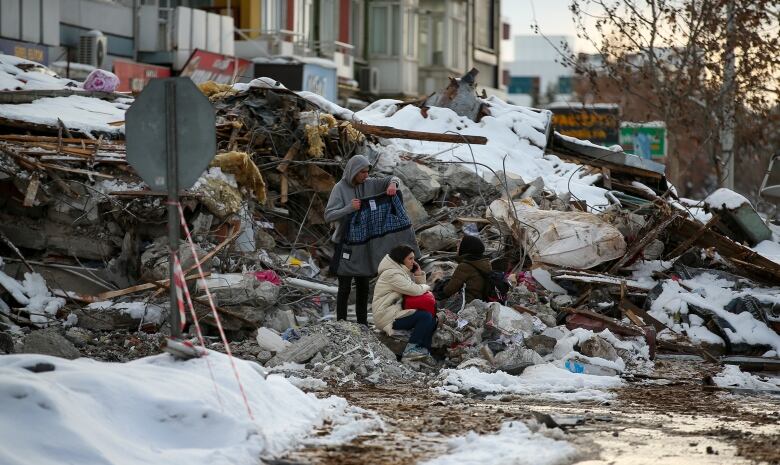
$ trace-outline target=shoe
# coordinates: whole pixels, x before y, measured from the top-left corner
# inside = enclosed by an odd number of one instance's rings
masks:
[[[402,356],[402,361],[416,361],[424,359],[431,356],[427,348],[422,347],[415,344],[407,344]]]

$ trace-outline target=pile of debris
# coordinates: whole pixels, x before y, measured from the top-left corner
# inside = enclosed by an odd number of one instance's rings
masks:
[[[514,285],[506,305],[451,300],[442,314],[435,345],[446,366],[472,366],[517,373],[530,364],[553,361],[572,371],[599,364],[607,374],[651,358],[656,350],[701,354],[712,359],[724,353],[775,356],[780,348],[780,271],[778,239],[744,197],[723,190],[698,203],[679,198],[665,178],[663,165],[554,133],[550,111],[511,106],[495,98],[477,98],[473,73],[431,98],[413,103],[382,99],[355,114],[310,93],[290,91],[268,78],[231,86],[208,83],[200,87],[215,107],[218,154],[193,188],[180,195],[198,257],[183,242],[178,252],[206,338],[217,334],[204,289],[210,289],[235,353],[274,367],[302,364],[309,374],[326,379],[406,380],[412,373],[369,330],[346,323],[321,323],[333,318],[336,282],[325,270],[334,251],[323,213],[327,198],[351,155],[368,156],[376,173],[398,175],[406,209],[413,222],[426,271],[452,273],[459,236],[480,235],[495,266]],[[159,332],[167,332],[168,265],[165,194],[148,189],[126,160],[123,121],[131,96],[85,91],[70,81],[52,78],[43,86],[0,93],[0,331],[12,334],[6,353],[24,347],[21,337],[50,326],[79,340],[102,341],[107,331],[141,340],[139,352],[152,351]],[[0,57],[4,70],[20,82],[45,68]],[[194,272],[199,261],[208,275],[203,280]],[[93,342],[83,343],[82,353],[92,353]],[[380,335],[397,353],[396,343]]]

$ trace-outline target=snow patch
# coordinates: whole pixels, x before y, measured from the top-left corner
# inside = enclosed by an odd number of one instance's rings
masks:
[[[480,435],[472,431],[464,436],[451,439],[448,444],[449,450],[448,454],[422,463],[422,465],[480,465],[489,463],[495,465],[559,465],[572,463],[576,455],[576,450],[568,441],[554,439],[541,434],[545,431],[533,432],[522,422],[505,422],[496,434]]]

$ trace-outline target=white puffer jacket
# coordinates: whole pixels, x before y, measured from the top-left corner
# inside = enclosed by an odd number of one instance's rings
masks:
[[[378,268],[379,277],[375,286],[372,304],[372,311],[375,326],[389,335],[393,334],[392,324],[396,320],[412,314],[415,310],[402,310],[402,300],[404,295],[413,296],[419,296],[431,289],[425,282],[425,275],[416,276],[405,266],[396,262],[387,255],[382,260]]]

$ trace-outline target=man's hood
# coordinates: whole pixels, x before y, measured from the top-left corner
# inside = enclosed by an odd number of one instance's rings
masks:
[[[409,272],[408,268],[401,264],[399,264],[392,259],[389,255],[385,255],[385,256],[381,261],[378,267],[378,275],[390,269],[395,269],[403,271]]]
[[[354,187],[353,180],[356,175],[364,168],[369,168],[371,165],[369,161],[365,156],[361,155],[355,155],[349,159],[344,169],[342,179],[346,181],[349,185]]]

